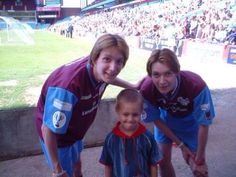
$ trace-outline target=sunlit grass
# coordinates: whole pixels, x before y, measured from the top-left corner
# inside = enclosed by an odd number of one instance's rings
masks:
[[[0,109],[20,107],[30,105],[35,105],[36,102],[30,104],[25,101],[25,94],[26,90],[32,87],[41,87],[46,77],[39,77],[43,75],[46,76],[59,66],[74,60],[85,55],[88,55],[94,43],[94,41],[83,39],[70,39],[56,34],[43,31],[36,31],[34,34],[35,45],[23,46],[0,46]],[[145,65],[149,52],[130,48],[130,57],[125,67],[120,74],[119,77],[123,78],[132,82],[137,82],[141,77],[145,75]],[[108,98],[115,97],[120,88],[108,86],[103,98]],[[13,86],[1,85],[1,82],[12,80],[16,80],[17,84]]]

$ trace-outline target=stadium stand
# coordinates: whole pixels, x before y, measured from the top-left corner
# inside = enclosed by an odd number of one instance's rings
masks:
[[[93,11],[102,9],[111,7],[115,5],[117,5],[116,0],[106,0],[102,1],[96,1],[90,5],[82,9],[82,12],[86,12],[90,10],[91,10]]]
[[[82,11],[78,17],[67,21],[64,23],[50,26],[49,30],[63,35],[66,34],[60,31],[65,31],[69,23],[74,25],[74,33],[73,37],[83,37],[96,39],[99,36],[104,33],[116,33],[122,35],[129,41],[131,46],[137,47],[149,50],[166,47],[172,49],[180,56],[183,54],[187,55],[191,51],[202,51],[195,54],[198,55],[201,53],[207,53],[213,58],[221,56],[223,52],[228,45],[235,45],[235,41],[236,35],[231,33],[235,33],[236,25],[236,0],[167,0],[163,1],[153,0],[135,0],[105,8],[97,8],[101,6],[104,7],[100,2],[95,2],[89,6],[82,9]],[[102,1],[109,3],[110,1]],[[86,9],[88,13],[85,13]]]
[[[1,0],[0,7],[0,16],[2,16],[11,17],[24,22],[28,23],[30,26],[35,27],[36,25],[36,13],[35,8],[36,10],[36,5],[34,1],[32,0],[31,1],[25,0],[10,0],[12,1],[6,0]]]
[[[0,0],[0,16],[10,16],[27,22],[34,28],[47,28],[50,26],[49,30],[56,32],[59,34],[65,34],[60,31],[65,31],[69,24],[73,24],[74,28],[74,37],[88,36],[92,36],[96,37],[106,32],[117,33],[127,37],[131,37],[137,41],[136,44],[140,47],[146,48],[151,50],[158,47],[168,47],[177,51],[185,40],[191,40],[212,43],[230,43],[235,40],[227,38],[228,35],[235,36],[230,33],[236,26],[236,0],[145,0],[89,0],[83,1],[83,8],[76,7],[68,8],[63,7],[63,0],[33,0],[29,1],[25,0]]]

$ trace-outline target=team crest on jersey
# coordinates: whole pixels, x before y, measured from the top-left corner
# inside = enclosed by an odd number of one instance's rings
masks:
[[[147,118],[147,114],[146,111],[143,111],[141,115],[141,119],[142,121],[146,119]],[[148,106],[145,102],[143,105],[144,109],[147,109],[148,107]]]
[[[53,114],[53,126],[56,128],[60,128],[64,126],[66,122],[66,116],[63,112],[57,111]]]
[[[207,119],[210,119],[211,118],[210,115],[211,115],[210,112],[210,107],[208,103],[206,104],[202,104],[201,106],[201,110],[204,111],[205,115],[206,120]]]
[[[143,111],[141,115],[141,120],[145,120],[147,118],[147,114],[146,111]]]
[[[183,97],[178,97],[177,100],[181,105],[186,106],[190,103],[189,99],[187,98],[184,99]]]

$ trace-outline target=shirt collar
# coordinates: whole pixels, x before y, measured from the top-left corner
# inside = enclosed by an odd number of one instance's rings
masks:
[[[93,66],[91,64],[87,63],[86,67],[89,77],[90,80],[93,86],[95,87],[99,86],[105,82],[98,81],[96,80],[93,72]]]
[[[140,135],[146,131],[146,130],[145,126],[140,123],[139,122],[139,126],[137,130],[130,136],[126,134],[120,130],[119,125],[122,123],[118,122],[117,122],[116,126],[113,128],[112,132],[116,135],[123,138],[134,138]]]

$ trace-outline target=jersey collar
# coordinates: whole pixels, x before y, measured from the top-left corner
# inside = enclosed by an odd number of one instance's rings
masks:
[[[140,123],[139,122],[139,126],[137,130],[130,136],[127,135],[119,129],[120,122],[119,121],[113,129],[112,132],[116,135],[122,138],[134,138],[140,135],[146,131],[146,130],[145,126]]]
[[[86,67],[89,77],[90,80],[93,86],[95,87],[99,86],[105,82],[98,81],[96,80],[93,72],[93,66],[91,64],[87,63]]]

